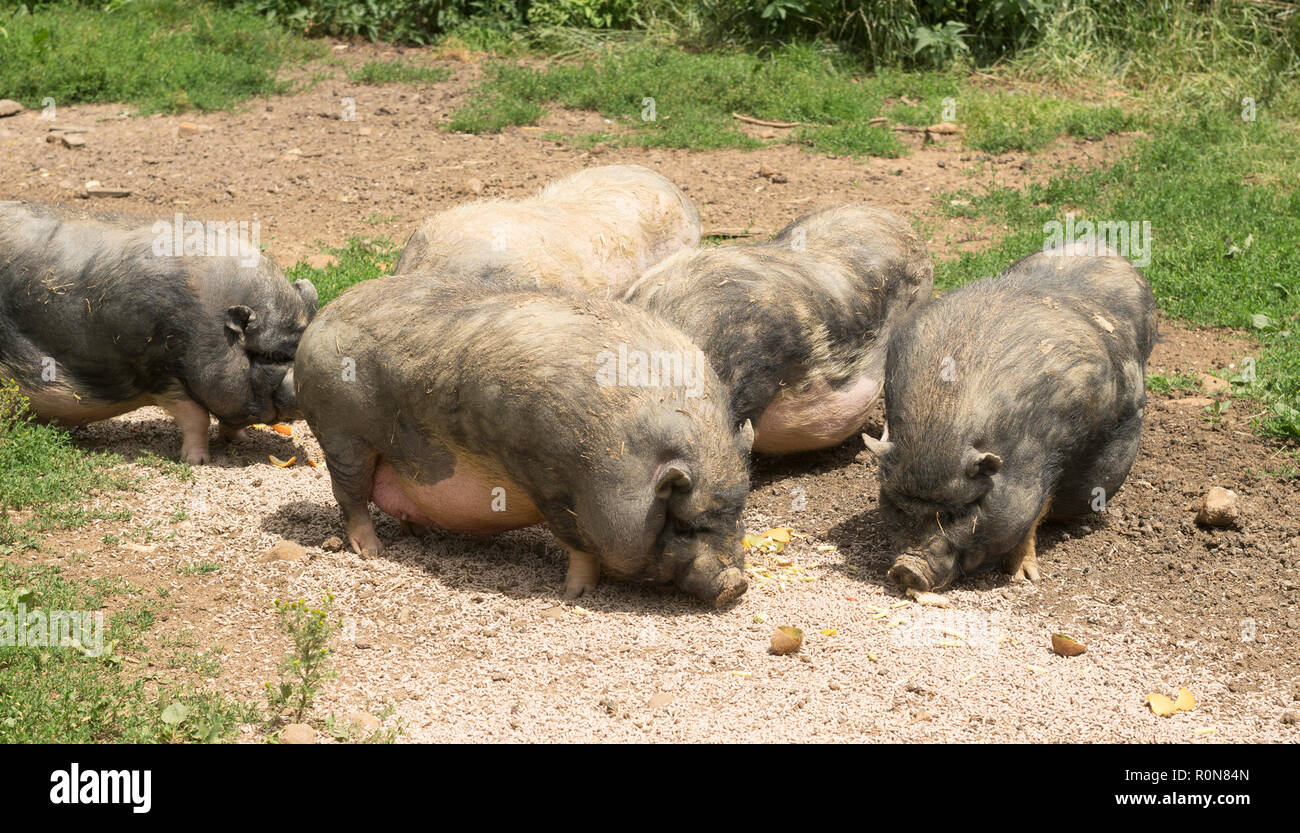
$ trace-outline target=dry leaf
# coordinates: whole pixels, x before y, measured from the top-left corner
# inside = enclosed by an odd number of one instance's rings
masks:
[[[804,636],[801,629],[789,626],[782,626],[773,632],[770,641],[770,649],[773,654],[780,655],[787,655],[798,651],[801,647]]]
[[[1166,717],[1172,715],[1178,710],[1174,700],[1162,694],[1150,694],[1147,698],[1147,702],[1150,707],[1152,712],[1158,716]]]
[[[1051,646],[1053,651],[1057,654],[1064,657],[1071,657],[1080,655],[1086,652],[1086,647],[1068,636],[1053,633],[1051,636]]]
[[[283,468],[292,466],[296,462],[297,458],[296,456],[290,457],[287,461],[279,459],[273,455],[268,455],[270,460],[275,466]]]

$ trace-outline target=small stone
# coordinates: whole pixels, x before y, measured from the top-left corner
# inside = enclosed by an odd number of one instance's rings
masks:
[[[198,135],[201,130],[200,126],[192,122],[185,121],[179,124],[177,128],[177,135],[181,137],[188,137]]]
[[[1211,394],[1216,394],[1228,390],[1230,386],[1229,382],[1223,379],[1208,373],[1202,372],[1199,375],[1199,379],[1204,390]]]
[[[307,724],[288,724],[280,733],[280,741],[284,744],[312,744],[316,743],[317,735],[316,731]]]
[[[382,724],[379,718],[367,712],[357,710],[344,715],[344,719],[360,730],[363,735],[367,735],[379,730]]]
[[[484,185],[481,180],[474,178],[470,178],[464,182],[462,189],[465,193],[478,195],[482,193],[484,189]]]
[[[610,699],[604,699],[600,701],[600,705],[604,708],[608,715],[613,716],[617,715],[619,708],[617,701]]]
[[[541,612],[542,617],[552,619],[562,619],[564,616],[564,608],[561,606],[553,606]]]
[[[652,709],[664,708],[673,702],[674,698],[672,694],[665,692],[657,692],[647,701],[647,706]]]
[[[328,552],[337,552],[342,550],[344,545],[342,539],[337,536],[332,536],[322,541],[321,548]]]
[[[68,148],[76,148],[85,146],[86,142],[84,136],[73,134],[58,134],[63,145]]]
[[[15,101],[7,99],[0,99],[0,118],[12,116],[24,110],[24,108],[21,104]]]
[[[1237,495],[1233,491],[1216,486],[1211,488],[1203,499],[1196,516],[1196,522],[1202,526],[1221,527],[1235,526],[1240,517],[1240,509]]]
[[[306,549],[296,542],[281,540],[274,545],[261,557],[260,561],[265,562],[279,560],[296,561],[306,556]]]
[[[358,135],[363,137],[372,135],[372,129],[368,127],[358,127]]]
[[[1281,722],[1285,725],[1291,725],[1300,724],[1300,711],[1290,709],[1285,711],[1284,711],[1281,717]]]
[[[85,186],[85,193],[90,197],[120,198],[128,196],[132,193],[131,189],[105,186],[96,182],[87,182]]]
[[[308,256],[306,259],[307,264],[314,269],[323,269],[335,266],[338,262],[338,257],[334,255],[325,253],[319,253]]]

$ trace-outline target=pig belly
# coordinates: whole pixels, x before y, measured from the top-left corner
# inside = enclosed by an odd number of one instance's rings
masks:
[[[790,453],[831,447],[839,444],[860,430],[881,392],[880,379],[873,377],[862,377],[847,387],[836,391],[820,379],[808,390],[799,394],[781,393],[771,402],[760,417],[755,432],[754,450],[763,453]]]
[[[543,519],[536,508],[520,489],[507,482],[493,482],[471,466],[458,461],[453,475],[435,484],[422,484],[401,477],[388,461],[382,459],[377,463],[371,499],[383,512],[400,520],[423,526],[474,534],[490,534],[541,523]],[[505,490],[503,499],[493,495],[493,490],[499,487]],[[500,506],[504,503],[503,511],[494,511],[493,504]]]

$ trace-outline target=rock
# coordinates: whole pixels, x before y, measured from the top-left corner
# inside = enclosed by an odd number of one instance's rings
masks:
[[[774,182],[778,181],[778,177],[781,182],[787,182],[788,180],[782,172],[771,168],[765,165],[761,165],[757,175],[768,179]]]
[[[286,151],[282,156],[287,159],[294,159],[301,158],[303,154],[302,149],[295,147]]]
[[[328,552],[337,552],[343,549],[344,544],[341,538],[337,536],[332,536],[322,541],[321,548]]]
[[[335,266],[338,262],[338,257],[334,255],[325,253],[320,253],[307,256],[306,261],[309,266],[316,269],[323,269]]]
[[[64,134],[61,132],[51,132],[47,134],[45,139],[46,143],[55,144],[60,143]]]
[[[85,193],[90,197],[120,198],[128,196],[132,193],[131,189],[106,186],[94,181],[85,183]]]
[[[1235,526],[1240,516],[1240,509],[1237,495],[1230,490],[1215,486],[1211,488],[1203,499],[1196,516],[1196,522],[1202,526],[1221,527]]]
[[[1202,408],[1213,404],[1213,400],[1206,397],[1186,397],[1178,399],[1171,400],[1170,404],[1178,406],[1193,408]]]
[[[940,122],[927,127],[926,130],[929,133],[942,135],[955,134],[958,129],[956,124],[949,122]]]
[[[198,135],[201,131],[200,126],[194,123],[186,121],[179,124],[177,128],[177,135],[180,137],[188,137]]]
[[[777,174],[771,177],[770,181],[776,184],[784,184],[790,182],[787,176],[783,174]]]
[[[1300,724],[1300,711],[1292,710],[1285,710],[1281,717],[1281,722],[1285,725],[1291,725]]]
[[[477,195],[482,193],[484,189],[484,185],[478,178],[470,178],[464,182],[462,189],[464,193],[473,194]]]
[[[665,692],[657,692],[647,701],[647,706],[652,709],[664,708],[673,702],[674,698],[672,694]]]
[[[348,713],[343,718],[359,730],[364,735],[370,734],[380,729],[382,725],[380,719],[373,715],[359,710]]]
[[[76,148],[85,146],[86,141],[83,136],[76,134],[72,134],[60,133],[59,135],[63,145],[68,148]]]
[[[803,640],[803,633],[801,629],[788,626],[782,626],[773,632],[770,639],[770,652],[776,655],[787,655],[792,654],[800,650]]]
[[[1198,374],[1201,384],[1205,391],[1211,394],[1219,393],[1229,389],[1230,385],[1227,381],[1208,373],[1202,372]]]
[[[564,616],[564,608],[561,606],[553,606],[541,612],[542,617],[552,619],[562,619]]]
[[[280,560],[294,561],[302,559],[306,554],[305,548],[295,542],[285,540],[281,540],[274,545],[261,557],[260,561],[265,562]]]
[[[9,117],[23,111],[24,107],[19,103],[15,101],[3,98],[0,102],[0,117]]]
[[[604,699],[599,703],[606,711],[608,715],[613,716],[617,715],[619,708],[617,701],[610,699]]]
[[[316,743],[317,735],[316,731],[307,724],[288,724],[280,733],[280,741],[284,744],[312,744]]]
[[[358,127],[358,135],[363,137],[372,135],[372,129],[368,127]]]

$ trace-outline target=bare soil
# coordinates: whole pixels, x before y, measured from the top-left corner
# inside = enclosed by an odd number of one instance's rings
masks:
[[[1098,516],[1040,533],[1041,583],[1015,584],[992,572],[945,591],[946,610],[910,603],[883,579],[893,555],[879,525],[876,464],[857,439],[829,452],[756,461],[747,527],[791,526],[801,535],[780,555],[754,553],[751,588],[734,609],[715,615],[682,596],[607,582],[577,605],[560,603],[566,559],[544,527],[484,538],[447,534],[411,539],[389,518],[378,525],[388,551],[374,561],[320,547],[341,530],[324,467],[318,445],[301,422],[293,438],[256,430],[185,481],[136,461],[127,464],[143,477],[139,491],[87,497],[93,503],[131,510],[131,517],[56,534],[18,561],[64,564],[71,577],[120,576],[150,598],[169,590],[151,637],[192,632],[202,647],[220,647],[222,673],[198,682],[245,700],[257,700],[288,646],[276,628],[270,601],[334,592],[346,623],[315,716],[393,706],[388,722],[413,741],[1025,741],[1296,742],[1300,728],[1283,715],[1299,707],[1300,480],[1284,472],[1296,459],[1250,431],[1250,405],[1239,401],[1215,422],[1196,393],[1152,394],[1141,452],[1126,485]],[[952,189],[1018,185],[1068,166],[1105,164],[1119,155],[1130,137],[1065,142],[1041,154],[985,157],[951,137],[923,146],[899,160],[824,158],[784,144],[753,152],[570,148],[541,136],[611,129],[597,114],[557,111],[538,126],[491,136],[454,135],[437,129],[478,69],[454,60],[455,78],[427,88],[352,85],[340,73],[299,94],[252,102],[243,112],[186,117],[120,118],[121,106],[60,108],[57,124],[89,127],[83,149],[45,143],[49,125],[30,112],[0,121],[0,198],[69,202],[86,179],[133,190],[104,208],[233,220],[258,218],[275,254],[284,265],[358,234],[405,239],[420,218],[475,194],[519,196],[584,165],[629,162],[652,166],[689,190],[707,228],[775,230],[805,210],[836,202],[868,199],[916,222],[938,257],[987,245],[1001,231],[940,215],[937,195]],[[1243,334],[1187,329],[1165,321],[1150,373],[1223,372],[1256,349]],[[148,409],[72,432],[80,447],[113,450],[131,461],[147,452],[175,458],[181,435],[161,411]],[[1245,506],[1239,529],[1206,530],[1193,523],[1195,503],[1214,484],[1235,490]],[[1196,710],[1161,719],[1150,712],[1144,698],[1184,687],[1196,694]],[[778,624],[803,628],[805,646],[792,657],[768,653],[769,636]],[[1049,647],[1051,633],[1066,633],[1088,647],[1082,657],[1058,657]],[[267,549],[283,538],[307,548],[298,560],[266,560]],[[187,139],[176,134],[183,119],[211,128]],[[356,99],[357,121],[339,119],[344,96]],[[760,165],[785,173],[786,185],[756,176]],[[268,455],[299,458],[290,469],[271,466]]]

